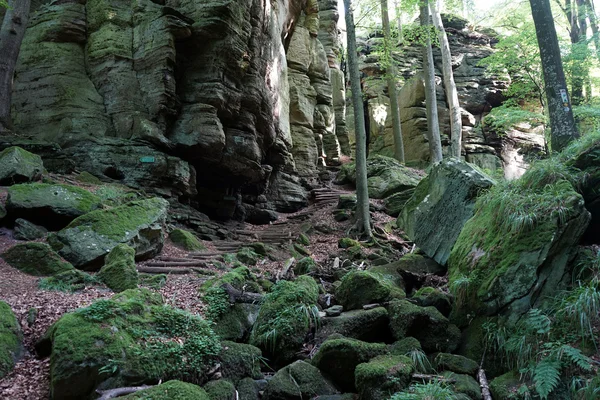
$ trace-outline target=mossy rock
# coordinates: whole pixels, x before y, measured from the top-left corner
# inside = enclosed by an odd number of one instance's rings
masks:
[[[324,342],[313,359],[312,363],[331,379],[342,392],[354,392],[356,389],[354,376],[356,367],[361,363],[365,363],[378,356],[387,353],[387,348],[385,344],[364,342],[359,340],[340,337],[331,339]]]
[[[98,178],[90,173],[86,171],[81,172],[75,176],[75,180],[79,182],[84,183],[95,185],[101,185],[102,181]]]
[[[239,396],[239,400],[259,400],[259,393],[260,391],[258,386],[254,379],[248,377],[243,379],[237,383],[236,388],[238,392]]]
[[[164,305],[160,295],[145,289],[126,290],[109,300],[100,300],[87,307],[64,315],[50,327],[36,348],[41,356],[50,354],[51,397],[55,399],[87,399],[99,385],[105,389],[116,387],[134,386],[144,382],[173,379],[201,381],[216,362],[221,346],[209,323],[198,316]]]
[[[19,218],[15,220],[14,233],[14,238],[18,240],[31,241],[43,238],[47,235],[48,232],[46,228],[34,224],[24,219]]]
[[[254,346],[247,344],[237,343],[229,341],[222,341],[222,350],[219,355],[219,359],[221,366],[221,370],[223,378],[230,380],[235,383],[246,377],[250,377],[254,379],[261,379],[263,376],[261,372],[261,365],[262,353],[260,349]]]
[[[345,210],[347,209],[351,210],[355,208],[357,203],[357,196],[354,194],[341,194],[338,201],[337,208],[341,210]]]
[[[297,275],[303,275],[312,273],[316,272],[317,268],[317,265],[315,261],[310,257],[304,257],[298,261],[294,267],[294,273]]]
[[[432,274],[442,276],[446,274],[447,270],[448,269],[430,258],[414,253],[404,254],[399,260],[387,265],[394,266],[398,270],[407,272],[412,274],[423,275]]]
[[[384,302],[394,299],[398,299],[406,297],[404,291],[400,288],[394,285],[379,275],[366,271],[351,271],[343,277],[341,284],[337,289],[335,294],[338,301],[343,305],[346,310],[358,309],[365,305]]]
[[[95,269],[102,265],[105,255],[120,243],[127,244],[136,251],[136,260],[152,257],[158,254],[162,248],[164,241],[163,225],[167,214],[168,204],[166,200],[158,198],[136,201],[110,209],[93,211],[74,220],[64,229],[50,236],[48,240],[54,249],[62,256],[76,267],[82,269]]]
[[[413,189],[408,189],[403,191],[395,193],[389,196],[384,199],[384,209],[387,214],[394,217],[398,217],[407,202],[412,196],[415,190]]]
[[[255,242],[244,245],[244,247],[247,247],[254,251],[257,254],[266,257],[271,253],[272,249],[268,246],[261,242]]]
[[[461,333],[459,329],[454,325],[436,309],[433,307],[421,307],[404,300],[398,300],[390,303],[388,310],[392,332],[395,338],[399,340],[408,336],[414,337],[418,339],[423,349],[427,352],[433,352],[440,351],[447,352],[454,351],[457,347],[460,341]]]
[[[479,368],[479,366],[477,362],[463,356],[445,353],[438,353],[434,359],[433,366],[438,371],[448,371],[460,374],[475,376]]]
[[[299,360],[285,367],[277,372],[269,382],[264,392],[263,399],[268,400],[299,400],[308,399],[321,396],[330,395],[337,393],[335,388],[321,373],[319,369],[304,361]]]
[[[345,237],[347,238],[340,238],[338,242],[338,247],[342,249],[348,249],[348,248],[356,246],[361,247],[361,243],[356,240],[349,238]]]
[[[489,385],[490,391],[494,399],[507,399],[518,398],[516,396],[518,389],[521,385],[521,382],[519,378],[519,373],[515,371],[511,371],[495,378],[491,380]]]
[[[397,355],[406,355],[414,351],[422,350],[421,344],[416,338],[412,337],[406,337],[406,338],[399,340],[395,342],[389,346],[389,350],[390,354]]]
[[[242,342],[248,340],[254,324],[259,314],[260,306],[256,304],[235,304],[228,309],[215,323],[214,328],[215,332],[224,340],[230,340],[238,342]]]
[[[355,384],[361,399],[368,400],[387,400],[394,393],[405,389],[410,383],[414,369],[413,363],[408,357],[400,355],[381,355],[373,359],[366,363],[359,364],[355,370]]]
[[[252,249],[245,247],[244,247],[236,253],[236,258],[242,263],[248,265],[256,265],[257,263],[261,258],[261,256],[253,251]]]
[[[17,320],[10,306],[3,301],[0,301],[0,379],[9,373],[13,368],[22,351],[22,346],[21,341],[22,337],[20,328]]]
[[[250,344],[257,346],[277,365],[285,364],[295,359],[297,353],[301,348],[307,335],[314,326],[315,321],[318,317],[316,305],[318,300],[319,289],[314,279],[308,276],[300,276],[294,282],[286,281],[280,281],[273,288],[271,292],[264,297],[258,316],[250,337]]]
[[[0,185],[5,186],[18,183],[31,182],[41,179],[44,168],[42,160],[40,156],[29,152],[19,147],[14,146],[7,148],[0,153]]]
[[[355,310],[344,312],[339,316],[335,317],[326,317],[321,319],[321,325],[316,334],[317,342],[323,341],[332,334],[336,333],[348,338],[352,338],[369,342],[385,342],[391,340],[391,332],[389,328],[389,319],[387,311],[384,307],[378,307],[370,310]]]
[[[212,400],[208,395],[205,390],[198,386],[193,384],[175,380],[172,380],[156,386],[133,393],[123,397],[124,400]]]
[[[310,243],[310,239],[306,234],[302,233],[298,236],[298,243],[304,246],[308,246],[312,243]]]
[[[40,290],[73,292],[84,289],[87,286],[99,283],[96,277],[79,270],[73,269],[58,273],[52,276],[40,279],[38,286]]]
[[[206,249],[206,248],[193,233],[182,229],[175,229],[169,234],[169,238],[174,245],[184,250],[189,251],[200,251]]]
[[[63,260],[54,252],[50,246],[44,243],[32,242],[31,243],[17,244],[9,249],[0,256],[11,266],[27,274],[35,276],[48,276],[74,269],[71,264]]]
[[[482,397],[480,384],[475,380],[472,376],[464,374],[458,374],[448,371],[442,372],[442,376],[451,380],[455,380],[456,381],[450,385],[457,394],[463,394],[473,400],[480,400]],[[494,395],[493,399],[508,399],[504,397],[495,397]]]
[[[36,183],[13,185],[8,190],[6,204],[7,213],[11,219],[24,218],[32,222],[40,224],[50,229],[59,229],[63,228],[76,218],[100,208],[101,204],[100,198],[86,190],[73,185]]]
[[[205,384],[203,388],[210,399],[211,400],[236,400],[236,389],[234,385],[229,381],[224,379],[220,379],[215,381],[211,381]]]
[[[444,316],[448,317],[452,310],[452,297],[450,294],[446,293],[439,289],[431,287],[424,287],[416,291],[410,300],[422,307],[434,306]]]
[[[120,244],[113,248],[105,259],[105,265],[102,267],[96,277],[103,282],[112,290],[117,293],[130,289],[136,289],[139,283],[139,277],[135,262],[135,250],[125,244]]]
[[[141,286],[145,286],[152,289],[156,290],[160,289],[166,285],[168,279],[166,274],[153,274],[142,273],[138,274],[139,278],[139,283]]]
[[[391,283],[395,286],[404,290],[405,286],[405,282],[397,267],[392,263],[387,263],[383,265],[370,266],[367,270],[368,272],[376,274],[380,276],[385,280]]]

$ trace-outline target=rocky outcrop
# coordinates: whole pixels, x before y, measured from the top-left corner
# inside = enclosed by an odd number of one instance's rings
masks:
[[[267,194],[271,208],[294,211],[307,203],[305,183],[315,177],[318,158],[337,159],[340,154],[336,119],[343,123],[343,116],[336,115],[329,69],[338,71],[337,4],[332,1],[317,1],[283,0],[267,3],[256,0],[244,2],[221,0],[208,3],[189,0],[169,0],[160,4],[147,0],[134,4],[109,4],[100,0],[91,0],[84,5],[74,0],[35,6],[18,63],[13,100],[13,116],[17,130],[34,139],[59,144],[44,156],[50,170],[60,172],[85,170],[106,181],[118,181],[133,187],[149,189],[158,194],[191,201],[194,206],[220,218],[231,218],[242,203],[242,196]],[[339,111],[344,87],[337,87],[336,96]]]
[[[35,181],[40,179],[44,170],[42,159],[38,156],[18,147],[10,147],[3,150],[0,154],[0,184],[7,185],[18,183]]]
[[[59,257],[48,244],[34,242],[30,243],[18,244],[5,251],[1,256],[9,265],[27,274],[35,276],[49,276],[74,269],[70,263],[66,262]]]

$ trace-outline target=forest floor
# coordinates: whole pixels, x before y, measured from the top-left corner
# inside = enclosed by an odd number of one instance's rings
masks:
[[[11,373],[0,380],[0,400],[26,400],[48,399],[50,395],[49,359],[37,359],[35,353],[35,344],[44,334],[48,328],[64,314],[88,305],[97,300],[111,297],[114,293],[109,289],[95,285],[73,293],[42,290],[38,288],[39,278],[27,275],[11,267],[0,257],[0,300],[4,300],[12,307],[22,328],[24,340],[24,354]],[[313,205],[294,214],[280,214],[280,218],[275,224],[260,226],[237,223],[228,223],[223,225],[235,235],[236,231],[247,233],[238,237],[241,243],[255,241],[263,234],[286,230],[290,231],[307,225],[328,227],[327,234],[315,229],[310,235],[310,245],[304,246],[318,265],[326,268],[331,266],[339,253],[338,240],[349,235],[352,225],[350,220],[339,222],[332,216],[338,202],[330,199],[329,202]],[[166,303],[193,313],[203,315],[204,305],[199,294],[199,288],[209,277],[193,273],[183,274],[169,274],[165,285],[160,289],[149,289],[160,293]],[[372,218],[377,231],[386,235],[387,242],[393,244],[398,257],[410,250],[410,244],[390,228],[395,219],[380,211],[373,211]],[[278,256],[275,261],[265,258],[256,265],[256,273],[272,279],[280,274],[290,256],[289,247],[292,242],[290,238],[290,243],[281,243],[274,248]],[[160,255],[153,259],[138,263],[138,268],[157,260],[185,258],[188,252],[175,247],[167,240]],[[21,241],[14,240],[12,229],[0,228],[0,254]],[[219,242],[205,242],[207,252],[216,252]],[[333,187],[336,193],[353,193],[348,187]],[[228,271],[214,267],[209,261],[207,266],[218,275]],[[372,207],[381,208],[377,201],[372,201]]]

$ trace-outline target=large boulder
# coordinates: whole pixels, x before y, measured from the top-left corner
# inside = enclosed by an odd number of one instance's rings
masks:
[[[189,251],[200,251],[206,248],[194,234],[186,230],[180,229],[175,229],[169,233],[169,238],[174,245],[184,250]]]
[[[24,219],[19,218],[15,221],[14,232],[14,238],[18,240],[31,241],[42,238],[46,236],[48,232],[46,228],[34,224]]]
[[[421,250],[440,264],[445,264],[462,228],[468,219],[472,217],[476,198],[485,190],[493,186],[495,182],[470,164],[450,158],[434,165],[429,175],[420,182],[413,196],[405,205],[396,223]]]
[[[520,179],[494,188],[478,199],[474,216],[467,222],[459,236],[448,262],[450,287],[454,288],[457,304],[453,313],[457,322],[464,324],[468,317],[493,315],[500,313],[514,322],[532,307],[541,304],[547,296],[554,296],[564,283],[568,273],[569,261],[575,254],[578,244],[590,221],[590,213],[586,210],[583,197],[576,191],[571,181],[572,174],[553,158],[536,164]]]
[[[269,382],[264,392],[263,399],[268,400],[301,400],[321,396],[334,395],[337,391],[334,386],[324,378],[319,369],[304,361],[299,360],[285,367],[277,372]]]
[[[8,189],[6,207],[9,218],[26,218],[30,221],[41,224],[50,229],[60,229],[76,218],[99,208],[102,200],[97,196],[84,189],[72,185],[37,183],[14,185]]]
[[[254,379],[261,379],[263,376],[261,372],[261,367],[262,353],[260,349],[251,345],[227,341],[222,341],[222,350],[219,356],[219,361],[221,365],[221,371],[223,378],[231,380],[234,384],[246,377]]]
[[[340,334],[346,337],[371,342],[388,342],[391,338],[391,333],[389,327],[389,319],[387,310],[383,307],[378,307],[368,310],[352,310],[335,317],[321,317],[321,325],[317,331],[317,342],[323,341],[332,334]]]
[[[19,244],[12,247],[0,256],[11,266],[27,274],[35,276],[49,276],[74,269],[71,264],[61,259],[52,249],[48,244],[35,242]]]
[[[82,269],[89,269],[96,268],[101,265],[106,254],[120,243],[125,243],[134,249],[136,253],[136,259],[144,259],[158,254],[162,248],[164,241],[164,234],[163,227],[167,213],[168,203],[165,199],[153,198],[145,200],[135,201],[108,210],[97,210],[77,218],[62,230],[49,237],[49,242],[56,251],[76,267]]]
[[[9,305],[1,300],[0,302],[0,379],[10,372],[14,366],[16,361],[20,354],[22,346],[21,341],[21,331],[17,320]]]
[[[403,390],[408,386],[412,378],[412,374],[414,370],[414,365],[410,358],[400,355],[383,355],[375,358],[366,363],[359,364],[356,368],[355,373],[355,381],[358,393],[361,399],[368,400],[385,400],[389,399],[389,394]]]
[[[370,157],[367,161],[368,189],[370,198],[382,199],[395,194],[400,193],[409,192],[415,189],[421,179],[421,174],[416,170],[406,167],[393,158],[378,155]],[[356,168],[355,163],[350,163],[344,165],[336,178],[337,183],[342,184],[349,183],[356,184]]]
[[[162,379],[176,379],[202,381],[215,362],[221,346],[209,323],[198,316],[164,305],[160,296],[144,289],[136,289],[123,292],[108,300],[100,300],[89,306],[64,315],[52,325],[37,345],[38,353],[42,356],[50,354],[50,381],[51,397],[56,400],[64,400],[89,398],[95,390],[137,385]]]
[[[336,290],[335,294],[338,301],[348,310],[357,309],[368,304],[378,303],[406,297],[405,292],[392,281],[387,279],[382,275],[372,272],[355,270],[350,272],[344,276],[339,287]]]
[[[18,183],[35,181],[40,179],[44,170],[43,162],[40,156],[29,152],[19,147],[14,146],[5,149],[0,154],[0,185],[4,186]]]
[[[105,258],[105,264],[96,276],[111,289],[116,293],[124,291],[128,289],[133,289],[137,288],[139,281],[139,276],[136,268],[135,259],[135,250],[125,244],[120,244],[113,248]]]
[[[204,389],[196,385],[176,380],[172,380],[162,384],[130,394],[121,398],[124,400],[145,400],[149,399],[156,400],[168,400],[172,399],[183,400],[209,400],[210,398]]]

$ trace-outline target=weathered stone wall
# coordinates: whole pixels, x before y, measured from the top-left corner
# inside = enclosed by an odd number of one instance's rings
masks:
[[[338,52],[335,2],[323,1],[327,48],[319,41],[320,13],[318,0],[232,1],[166,0],[163,5],[147,0],[138,0],[132,3],[101,0],[67,0],[42,5],[33,12],[20,54],[13,97],[13,118],[18,132],[33,139],[54,142],[62,147],[60,154],[45,154],[57,170],[86,169],[104,179],[119,180],[134,186],[147,187],[148,183],[161,182],[163,186],[150,188],[167,195],[183,196],[201,209],[222,217],[231,217],[243,203],[269,203],[272,208],[291,210],[306,204],[307,194],[304,187],[315,175],[319,156],[336,159],[339,155],[329,61]]]

